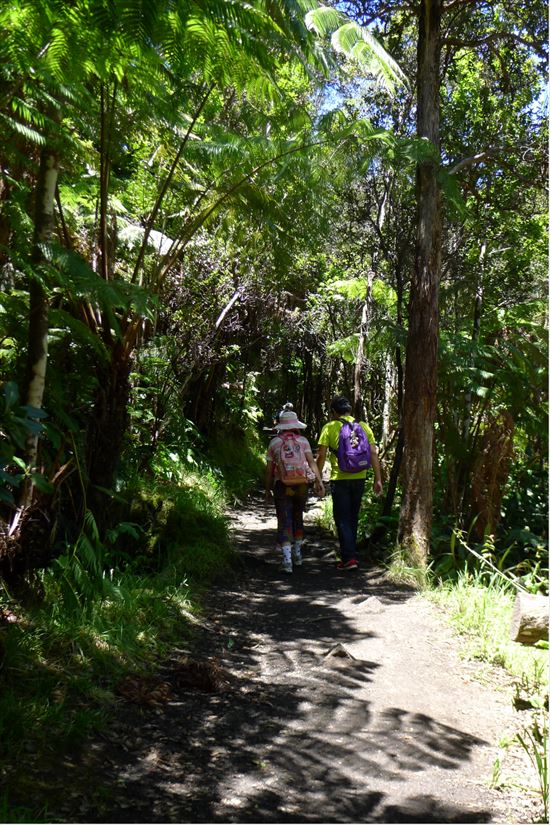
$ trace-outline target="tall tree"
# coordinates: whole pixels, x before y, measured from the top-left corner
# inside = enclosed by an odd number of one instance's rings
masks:
[[[439,325],[439,288],[441,261],[441,235],[442,225],[440,184],[438,178],[439,155],[441,26],[441,0],[422,0],[420,8],[417,61],[417,136],[429,142],[430,151],[418,165],[416,186],[417,208],[416,251],[410,291],[408,335],[407,339],[403,423],[404,430],[403,487],[398,539],[415,563],[425,565],[429,551],[431,535],[433,489],[433,443],[436,408],[437,364]]]

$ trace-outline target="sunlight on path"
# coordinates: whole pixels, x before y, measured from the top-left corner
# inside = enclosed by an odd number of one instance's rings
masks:
[[[509,695],[476,682],[477,666],[459,660],[456,640],[432,606],[411,592],[398,591],[375,569],[353,574],[338,574],[330,563],[331,541],[311,527],[304,567],[282,581],[274,548],[275,519],[264,509],[239,512],[234,531],[241,551],[263,565],[248,586],[254,593],[255,624],[261,624],[252,654],[241,658],[241,664],[255,669],[258,691],[275,699],[268,720],[251,715],[246,748],[258,763],[260,769],[237,771],[219,784],[221,804],[230,814],[230,821],[248,821],[253,811],[261,821],[351,821],[396,822],[514,822],[506,814],[506,797],[488,788],[497,751],[496,744],[514,719]],[[326,652],[338,642],[343,654],[330,662]],[[265,736],[271,725],[277,730]],[[252,743],[261,738],[260,749]],[[318,820],[312,812],[324,815]]]

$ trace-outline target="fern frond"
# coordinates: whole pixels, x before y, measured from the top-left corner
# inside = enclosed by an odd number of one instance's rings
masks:
[[[55,308],[50,310],[50,333],[54,336],[58,335],[62,336],[70,334],[72,340],[80,345],[90,347],[97,356],[102,360],[106,362],[108,359],[108,353],[101,338],[92,332],[86,324],[74,317],[74,315],[65,310]]]
[[[330,37],[333,49],[355,63],[363,70],[381,80],[387,91],[392,93],[397,85],[407,85],[407,78],[397,63],[382,46],[367,28],[360,26],[336,9],[324,5],[309,11],[306,16],[306,23],[319,37]]]
[[[315,32],[319,36],[325,38],[331,36],[339,27],[344,25],[348,19],[343,13],[334,8],[326,6],[319,6],[310,10],[306,15],[305,21],[308,28]]]
[[[343,54],[371,73],[380,75],[384,80],[388,90],[393,91],[397,82],[406,86],[406,77],[397,63],[386,51],[366,27],[361,27],[352,20],[337,29],[331,36],[331,41],[336,51]]]
[[[41,146],[45,145],[46,141],[43,135],[30,127],[0,112],[0,122],[3,122],[7,128],[12,130],[34,144]]]

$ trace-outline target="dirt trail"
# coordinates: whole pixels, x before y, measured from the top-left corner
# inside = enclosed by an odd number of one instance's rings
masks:
[[[194,654],[219,657],[229,684],[215,694],[177,688],[178,650],[166,665],[164,677],[175,689],[174,698],[160,708],[143,710],[124,702],[109,733],[91,744],[80,758],[55,768],[47,780],[49,798],[59,800],[50,811],[53,822],[245,822],[400,823],[530,822],[533,803],[520,795],[488,788],[499,740],[514,724],[510,687],[483,684],[475,677],[479,668],[458,658],[458,642],[434,608],[409,590],[392,585],[377,568],[337,573],[332,560],[332,539],[313,527],[309,528],[304,564],[290,577],[279,571],[273,547],[275,520],[258,501],[234,517],[233,530],[244,563],[236,578],[212,591]]]

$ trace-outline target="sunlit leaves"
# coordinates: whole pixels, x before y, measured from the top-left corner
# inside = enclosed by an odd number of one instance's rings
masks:
[[[338,356],[348,363],[353,363],[357,355],[357,350],[359,338],[359,334],[355,333],[351,335],[338,339],[328,344],[326,348],[327,354],[334,357]]]
[[[376,77],[387,90],[391,92],[395,90],[396,85],[406,84],[406,78],[396,61],[385,51],[381,45],[366,28],[360,26],[332,7],[322,6],[309,11],[306,16],[306,24],[320,36],[330,36],[332,45],[334,49],[356,64],[364,71]]]
[[[327,291],[334,301],[343,300],[349,300],[364,299],[367,291],[367,284],[365,279],[356,278],[341,280],[336,280],[327,285]]]

